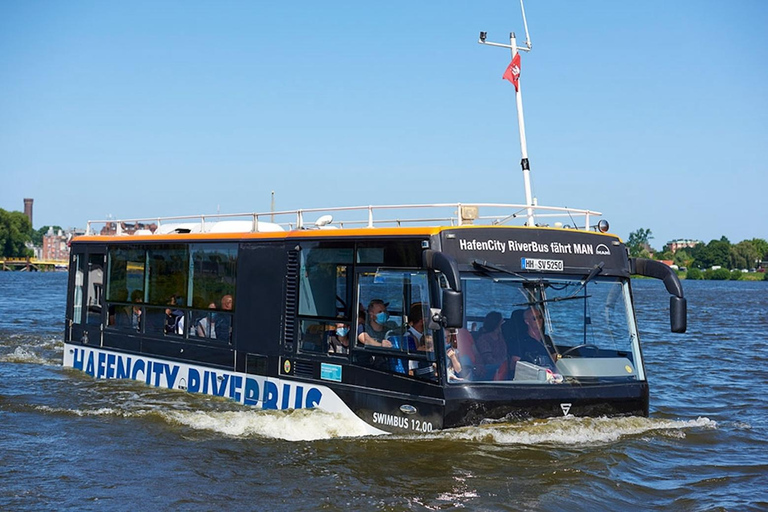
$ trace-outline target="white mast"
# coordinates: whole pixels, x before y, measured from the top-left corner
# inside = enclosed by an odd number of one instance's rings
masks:
[[[531,207],[535,205],[532,196],[530,178],[530,169],[527,150],[523,109],[521,85],[518,79],[518,85],[515,92],[517,109],[521,151],[521,164],[524,180],[526,203],[529,207],[527,210],[527,220],[526,225],[531,226],[535,225],[533,210]],[[520,0],[526,38],[525,46],[521,47],[517,47],[515,33],[510,33],[510,41],[509,45],[499,43],[487,42],[486,39],[487,32],[480,32],[480,37],[478,42],[482,44],[510,49],[513,61],[519,50],[529,52],[532,47],[530,40],[524,9],[523,0]]]

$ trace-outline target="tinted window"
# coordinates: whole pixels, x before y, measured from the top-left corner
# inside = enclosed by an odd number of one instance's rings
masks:
[[[148,268],[148,303],[156,305],[167,305],[173,297],[180,304],[187,304],[187,279],[189,268],[187,248],[183,246],[173,245],[152,246],[147,252]]]

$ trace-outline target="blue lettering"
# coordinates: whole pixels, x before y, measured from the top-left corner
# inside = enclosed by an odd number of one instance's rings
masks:
[[[153,365],[152,361],[148,361],[147,360],[146,365],[145,383],[149,386],[151,382],[151,378],[153,370]]]
[[[134,364],[132,369],[131,378],[134,380],[140,380],[137,378],[140,371],[142,374],[145,370],[145,364],[144,360],[140,359],[137,359]]]
[[[311,388],[307,393],[306,403],[306,407],[311,408],[317,406],[320,402],[322,398],[322,392],[315,388]]]
[[[254,379],[250,378],[246,378],[245,383],[245,389],[243,403],[246,405],[258,405],[259,390],[259,386],[258,382]]]
[[[100,378],[104,377],[106,369],[106,354],[102,352],[98,354],[97,373],[96,378]]]
[[[303,386],[296,386],[296,393],[294,405],[294,408],[302,408],[303,391]]]
[[[291,388],[291,386],[287,383],[283,385],[282,401],[281,404],[281,409],[288,409],[289,405],[289,401]]]
[[[91,377],[95,377],[94,360],[93,362],[94,356],[93,358],[94,354],[91,350],[88,353],[88,360],[86,364],[86,368],[85,370]]]
[[[277,409],[277,401],[279,397],[278,390],[277,386],[272,382],[266,380],[264,387],[263,401],[262,408],[265,409]]]
[[[210,372],[204,370],[203,375],[202,382],[203,386],[202,391],[203,394],[208,394],[208,381],[210,377]]]
[[[154,387],[160,387],[160,380],[164,373],[168,365],[164,363],[156,363],[153,365],[154,381]]]
[[[221,375],[221,380],[219,385],[217,385],[218,377],[213,371],[211,377],[211,386],[213,395],[218,396],[224,396],[229,378],[228,374]]]
[[[200,374],[197,370],[193,368],[189,368],[188,375],[188,386],[187,390],[190,392],[199,392],[200,388],[201,380]]]
[[[111,379],[115,377],[115,372],[116,354],[108,354],[107,357],[106,378]]]
[[[236,375],[231,377],[230,382],[230,386],[229,397],[233,399],[238,402],[240,402],[241,398],[239,391],[242,387],[242,377]]]
[[[166,365],[165,371],[166,373],[166,378],[167,384],[169,389],[173,389],[174,387],[178,372],[179,372],[179,366],[175,364],[172,368],[170,365]]]
[[[125,362],[123,356],[118,356],[117,359],[116,378],[119,379],[129,378],[130,374],[131,359],[127,357]]]
[[[74,348],[73,364],[73,368],[78,370],[83,371],[85,353],[82,349]]]

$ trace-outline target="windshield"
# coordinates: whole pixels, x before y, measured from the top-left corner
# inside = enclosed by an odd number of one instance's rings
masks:
[[[628,283],[622,279],[596,275],[535,279],[489,271],[462,276],[465,301],[466,325],[455,333],[454,343],[462,369],[459,378],[450,381],[501,381],[518,384],[582,384],[592,382],[645,380]]]

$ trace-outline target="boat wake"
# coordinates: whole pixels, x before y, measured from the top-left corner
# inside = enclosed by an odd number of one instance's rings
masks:
[[[364,436],[367,432],[359,421],[320,410],[301,409],[281,411],[253,410],[215,412],[211,411],[170,411],[162,414],[168,420],[194,429],[211,431],[233,437],[263,437],[293,441],[310,441],[335,438]]]
[[[51,336],[47,337],[37,336],[30,336],[23,334],[14,333],[10,334],[3,332],[0,336],[0,362],[37,364],[47,366],[60,366],[63,347],[63,343],[59,336]]]
[[[704,417],[700,417],[694,420],[678,420],[636,417],[600,417],[592,418],[568,416],[560,418],[540,419],[505,423],[496,423],[441,432],[443,436],[459,440],[480,442],[502,445],[550,445],[571,446],[608,444],[629,438],[660,436],[684,438],[688,430],[712,429],[718,428],[716,422]]]

